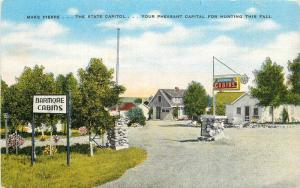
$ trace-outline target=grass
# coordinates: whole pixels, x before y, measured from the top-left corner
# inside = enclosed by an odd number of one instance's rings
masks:
[[[25,154],[19,155],[2,155],[2,164],[1,168],[2,172],[2,182],[5,187],[29,187],[33,188],[37,187],[41,188],[58,187],[91,187],[102,184],[118,178],[123,175],[126,170],[135,166],[143,162],[146,158],[146,151],[138,148],[132,148],[116,151],[109,149],[96,149],[94,157],[90,157],[81,149],[71,148],[71,165],[69,168],[66,164],[66,156],[65,152],[58,153],[53,156],[49,156],[41,155],[37,157],[37,161],[35,165],[31,167],[30,160],[30,156]],[[82,148],[88,149],[87,144]],[[38,150],[37,154],[40,154],[40,150]]]
[[[229,104],[231,103],[245,93],[243,92],[218,92],[216,95],[216,101],[221,104]]]

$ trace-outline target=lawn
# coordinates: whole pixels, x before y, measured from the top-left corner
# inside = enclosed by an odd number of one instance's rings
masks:
[[[2,155],[2,164],[1,168],[2,172],[2,182],[5,187],[29,187],[33,188],[37,187],[41,188],[46,187],[91,187],[111,181],[118,178],[124,174],[126,170],[135,166],[143,162],[146,158],[146,151],[138,148],[132,148],[116,151],[109,149],[96,149],[95,155],[89,158],[88,154],[83,154],[82,150],[77,151],[74,147],[71,154],[71,165],[69,168],[66,164],[66,152],[58,153],[53,156],[38,155],[36,165],[31,166],[30,161],[30,155]],[[37,150],[39,155],[41,150]]]
[[[218,92],[216,95],[216,101],[221,104],[223,105],[232,103],[234,101],[242,95],[245,93],[243,92]]]

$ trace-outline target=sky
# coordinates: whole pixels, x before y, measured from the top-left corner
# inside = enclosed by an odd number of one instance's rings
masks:
[[[1,5],[1,71],[2,79],[10,85],[15,83],[17,78],[22,72],[25,66],[43,65],[46,72],[52,72],[56,75],[72,72],[76,75],[79,68],[84,68],[88,65],[90,58],[102,58],[104,64],[110,68],[115,68],[116,60],[116,29],[120,27],[120,84],[124,85],[127,89],[124,96],[132,96],[147,97],[155,94],[157,90],[177,87],[185,89],[191,81],[200,82],[210,95],[212,88],[212,58],[216,57],[239,73],[248,75],[251,79],[246,85],[242,85],[241,91],[247,91],[249,87],[253,85],[253,71],[260,68],[266,57],[269,57],[278,64],[283,65],[287,74],[287,61],[295,59],[300,50],[300,2],[296,0],[251,1],[227,0],[204,1],[196,0],[133,0],[129,1],[115,0],[68,0],[64,1],[56,0],[41,1],[37,0],[0,1]],[[228,74],[233,73],[220,64],[216,63],[216,74]],[[42,16],[59,16],[59,19],[47,19]],[[111,15],[121,15],[123,18],[111,18]],[[98,18],[88,18],[89,15],[98,15]],[[144,14],[155,18],[142,18]],[[182,18],[169,18],[180,14]],[[246,18],[246,15],[256,15],[256,18],[250,17]],[[40,16],[40,19],[31,19],[35,16]],[[222,16],[231,16],[231,18],[222,18]],[[170,16],[163,18],[158,18],[158,16]]]

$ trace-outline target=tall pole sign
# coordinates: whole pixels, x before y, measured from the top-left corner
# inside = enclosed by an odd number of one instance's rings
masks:
[[[213,114],[215,117],[215,105],[216,107],[215,102],[214,85],[214,77],[215,73],[214,68],[215,62],[214,61],[215,57],[213,55],[213,77],[212,84],[213,82],[212,88],[212,92],[213,102],[212,100],[213,106]]]
[[[70,99],[71,101],[70,96],[64,95],[34,95],[33,98],[33,109],[32,130],[32,149],[31,164],[33,165],[35,162],[35,138],[34,140],[35,134],[35,114],[43,114],[47,113],[54,114],[68,114],[67,133],[67,165],[70,165],[70,130],[69,132],[71,121],[71,112],[70,103],[71,105]]]
[[[213,114],[215,117],[216,113],[216,103],[215,90],[240,90],[240,84],[247,84],[249,78],[246,74],[242,75],[237,72],[227,65],[214,56],[213,57],[213,73],[212,86],[213,110]],[[215,75],[215,61],[216,61],[224,66],[231,71],[235,73],[236,74],[226,75]]]

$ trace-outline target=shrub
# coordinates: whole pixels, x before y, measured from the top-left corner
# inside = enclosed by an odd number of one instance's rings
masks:
[[[14,149],[16,149],[16,147],[19,147],[24,144],[25,140],[19,135],[15,133],[11,134],[10,134],[8,138],[8,146]]]
[[[151,119],[153,114],[153,108],[151,106],[148,112],[148,119]]]
[[[142,98],[136,98],[134,101],[134,103],[139,104],[143,103],[142,102]]]
[[[45,141],[50,138],[48,137],[50,136],[45,135],[41,135],[39,139],[41,141]]]
[[[83,126],[79,128],[80,135],[82,135],[82,136],[87,134],[88,132],[87,128],[84,126]]]
[[[71,129],[71,133],[72,137],[74,137],[81,136],[81,134],[79,130],[77,129]]]
[[[285,123],[289,122],[289,116],[288,111],[284,108],[282,112],[282,122]]]
[[[56,144],[60,139],[61,138],[57,135],[54,135],[56,136],[53,136],[53,140]]]
[[[48,145],[44,148],[43,153],[45,155],[50,155],[50,149],[52,151],[52,155],[56,153],[57,153],[57,148],[54,146],[50,147],[50,145]]]
[[[178,115],[179,109],[180,108],[176,107],[174,109],[173,107],[173,111],[172,114],[174,118],[178,118]]]
[[[129,125],[132,125],[134,123],[138,123],[142,125],[145,125],[145,122],[146,118],[143,113],[142,109],[138,108],[134,108],[130,109],[127,113],[128,114],[126,114],[129,119],[130,120]]]

